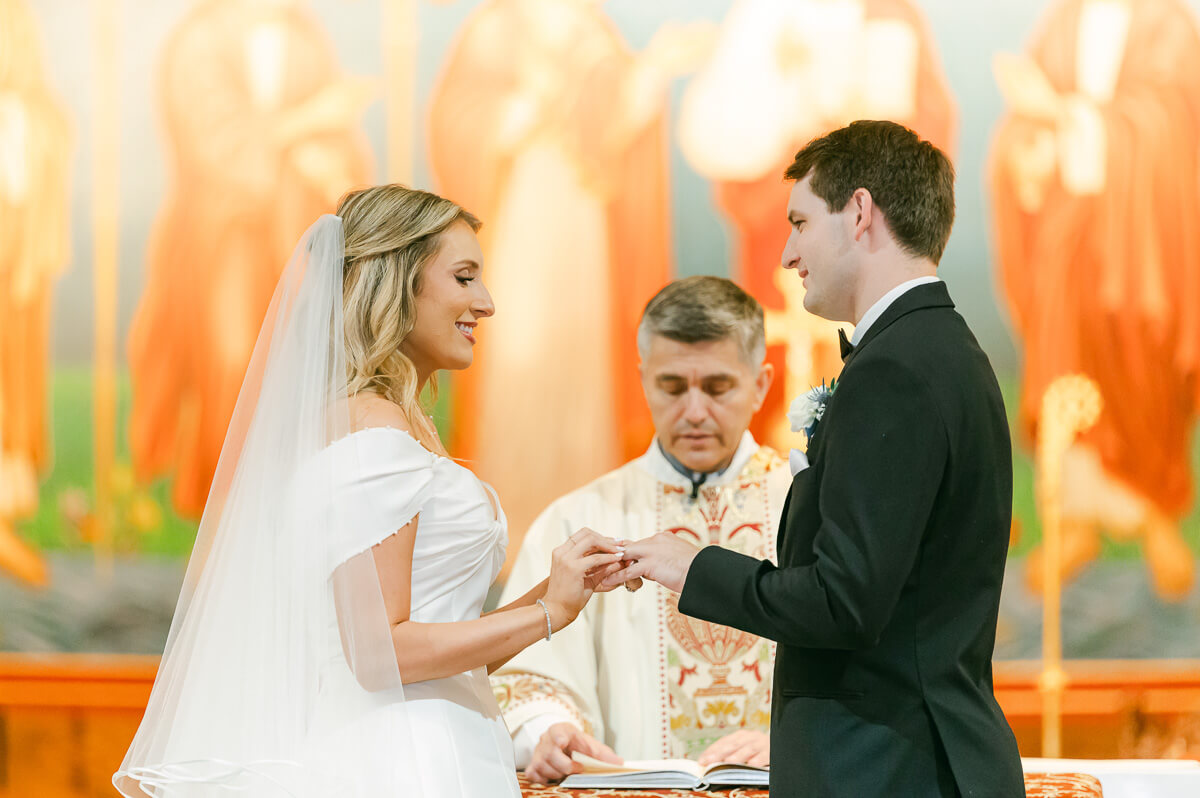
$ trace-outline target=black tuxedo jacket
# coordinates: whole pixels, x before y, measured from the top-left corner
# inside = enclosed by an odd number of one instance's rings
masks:
[[[778,534],[778,566],[717,547],[704,548],[692,563],[679,603],[681,612],[779,641],[773,692],[771,796],[889,796],[1024,796],[1023,777],[1014,736],[994,698],[991,667],[1001,586],[1010,530],[1012,483],[1010,436],[1000,392],[990,364],[940,281],[911,288],[883,312],[849,356],[807,450],[811,466],[795,475]]]

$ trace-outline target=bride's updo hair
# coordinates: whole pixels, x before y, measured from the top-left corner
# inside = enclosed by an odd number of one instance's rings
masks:
[[[337,215],[342,219],[344,238],[343,298],[345,351],[347,375],[346,393],[351,396],[362,391],[377,393],[402,408],[417,438],[433,450],[445,453],[419,404],[417,372],[412,362],[401,351],[401,345],[415,325],[416,301],[426,264],[437,253],[442,233],[458,222],[465,222],[476,232],[481,226],[479,219],[456,204],[432,193],[392,183],[350,192],[339,201]]]

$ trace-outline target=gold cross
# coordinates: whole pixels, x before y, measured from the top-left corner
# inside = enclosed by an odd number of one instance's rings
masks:
[[[803,435],[792,431],[786,415],[787,408],[793,399],[824,381],[828,383],[840,373],[841,363],[837,334],[839,325],[821,318],[807,311],[803,304],[805,293],[802,281],[793,273],[778,268],[773,279],[784,298],[783,310],[765,309],[766,342],[768,346],[782,344],[787,347],[782,386],[785,397],[784,406],[767,419],[767,444],[781,451],[804,446]]]

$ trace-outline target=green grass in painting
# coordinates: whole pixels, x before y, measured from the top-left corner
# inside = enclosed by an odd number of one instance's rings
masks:
[[[40,501],[37,515],[17,525],[28,540],[42,550],[88,550],[92,545],[83,539],[78,529],[64,517],[59,504],[65,494],[77,493],[86,497],[87,507],[92,506],[95,498],[92,479],[93,463],[92,383],[90,368],[59,368],[54,375],[52,398],[53,438],[53,462],[40,487]],[[198,521],[179,517],[170,507],[168,482],[164,479],[136,490],[161,508],[161,523],[145,531],[135,532],[128,524],[116,523],[114,539],[117,552],[179,557],[190,553]],[[129,415],[130,391],[128,375],[121,375],[118,382],[117,463],[127,469],[130,459],[125,422]]]
[[[1037,514],[1034,491],[1034,474],[1032,450],[1017,438],[1013,444],[1013,469],[1014,485],[1013,516],[1020,528],[1020,537],[1010,551],[1011,556],[1024,556],[1041,540],[1041,525]],[[1103,538],[1101,559],[1140,559],[1142,555],[1141,546],[1135,542],[1118,542]],[[1200,557],[1200,508],[1194,505],[1189,515],[1185,517],[1181,525],[1183,537],[1195,554]],[[1019,386],[1015,377],[1001,378],[1000,385],[1009,419],[1010,428],[1016,431],[1016,415]],[[1200,435],[1193,438],[1191,464],[1194,481],[1200,473]]]
[[[38,511],[34,516],[17,523],[24,538],[42,551],[85,551],[91,548],[78,527],[69,521],[62,511],[63,498],[73,494],[85,497],[88,507],[93,505],[95,497],[92,479],[93,461],[92,383],[90,368],[59,368],[54,375],[52,397],[52,442],[54,455],[51,468],[42,478]],[[116,552],[186,558],[194,541],[198,520],[180,517],[170,508],[170,480],[163,478],[149,485],[118,492],[118,505],[128,505],[129,494],[151,500],[157,507],[162,522],[141,532],[120,520],[114,524]],[[130,386],[128,374],[121,374],[118,385],[117,464],[127,470],[130,462],[127,431],[130,403]],[[441,390],[432,407],[432,415],[444,437],[449,413],[449,390]]]
[[[91,376],[87,368],[61,368],[55,373],[53,388],[53,468],[43,478],[37,515],[18,524],[23,535],[41,550],[88,550],[90,546],[59,509],[64,493],[86,496],[89,504],[94,500],[91,477],[92,463]],[[127,524],[116,524],[117,551],[176,557],[188,555],[194,538],[197,520],[178,517],[169,506],[169,484],[164,478],[149,486],[134,488],[134,493],[155,503],[161,513],[161,523],[140,533]],[[1042,537],[1035,507],[1033,465],[1028,450],[1019,442],[1014,442],[1014,515],[1021,533],[1011,552],[1015,557],[1026,554]],[[129,417],[130,389],[127,374],[119,380],[117,461],[127,467],[129,458],[125,421]],[[431,409],[436,424],[445,439],[452,397],[446,379]],[[1142,556],[1138,544],[1105,542],[1102,556],[1109,559],[1130,559]],[[1200,555],[1200,510],[1194,508],[1183,524],[1184,535],[1192,549]],[[1017,391],[1015,379],[1001,379],[1001,387],[1012,426],[1015,414]],[[1193,474],[1200,474],[1200,441],[1193,445]]]

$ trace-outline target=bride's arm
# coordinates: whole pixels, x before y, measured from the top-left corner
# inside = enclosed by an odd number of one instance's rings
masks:
[[[503,612],[521,607],[535,605],[538,599],[543,599],[545,596],[549,580],[545,578],[526,593],[503,606],[495,608],[487,613],[483,613],[484,618],[494,613]]]
[[[596,585],[608,572],[599,570],[592,578],[584,579],[590,569],[615,564],[619,558],[614,542],[588,530],[555,550],[550,577],[512,603],[475,620],[444,623],[421,623],[410,621],[412,562],[417,524],[417,517],[371,549],[390,628],[390,637],[403,684],[445,677],[482,667],[497,668],[524,648],[547,635],[547,614],[536,601],[543,598],[555,632],[575,619]],[[362,392],[353,398],[349,409],[354,427],[389,426],[414,434],[409,420],[398,406],[381,397]]]
[[[536,604],[537,600],[545,597],[549,582],[548,578],[543,580],[521,596],[507,604],[483,614],[484,618],[500,613],[503,613],[523,607],[534,607],[541,611],[541,607]],[[506,664],[519,650],[502,658],[494,660],[488,663],[487,670],[491,673]],[[544,620],[545,612],[542,613]]]
[[[547,614],[535,600],[551,593],[549,578],[514,602],[483,617],[467,621],[440,623],[420,623],[410,620],[412,557],[417,524],[415,520],[373,548],[374,560],[391,629],[391,637],[401,678],[404,683],[441,678],[487,666],[489,670],[498,667],[524,648],[547,635]],[[618,562],[621,554],[607,539],[590,531],[556,550],[554,568],[561,574],[559,595],[543,599],[549,612],[551,629],[557,631],[573,621],[591,593],[584,576],[588,571]]]

